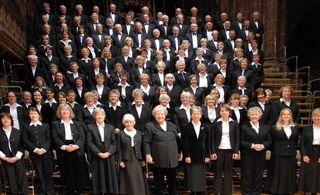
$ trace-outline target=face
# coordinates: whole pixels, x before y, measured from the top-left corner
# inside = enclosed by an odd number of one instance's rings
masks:
[[[169,104],[169,100],[167,98],[163,98],[160,100],[160,104],[164,106],[168,105]]]
[[[140,83],[143,85],[147,85],[148,83],[148,79],[145,77],[141,77],[140,79]]]
[[[139,96],[134,99],[135,103],[137,106],[141,106],[143,102],[143,98]]]
[[[58,72],[55,76],[55,79],[56,83],[63,83],[63,75],[59,73]]]
[[[210,106],[214,106],[216,102],[216,99],[214,98],[208,98],[207,101],[207,105]]]
[[[313,113],[312,118],[313,123],[317,125],[318,127],[320,124],[320,115],[318,114],[314,114]]]
[[[249,114],[250,120],[251,122],[255,123],[259,121],[260,117],[260,116],[259,112],[255,111],[253,111]]]
[[[134,124],[135,125],[134,121],[130,120],[125,120],[124,123],[125,128],[130,131],[131,130],[135,129],[134,128]]]
[[[202,116],[201,111],[196,109],[194,109],[191,116],[193,122],[199,122]]]
[[[11,119],[9,117],[5,116],[1,118],[1,122],[3,126],[4,127],[10,127],[12,123]]]
[[[16,102],[16,95],[12,92],[10,92],[10,94],[9,92],[7,96],[9,104],[17,103]]]
[[[119,99],[118,95],[114,93],[110,95],[109,100],[111,103],[117,103]]]
[[[232,98],[231,103],[233,106],[239,106],[240,100],[239,98]]]
[[[34,122],[37,121],[39,121],[40,117],[41,116],[37,113],[39,112],[34,111],[30,111],[29,114],[30,120]]]
[[[157,123],[162,124],[164,122],[165,122],[166,115],[165,115],[164,111],[158,111],[155,115],[155,121],[156,119]]]
[[[70,119],[71,118],[71,114],[69,108],[67,106],[63,106],[60,111],[61,118],[64,119]]]
[[[247,105],[248,101],[246,98],[240,98],[240,103],[239,103],[241,107],[245,107]]]
[[[223,83],[223,78],[221,77],[217,77],[217,80],[216,78],[215,82],[217,85],[222,85]]]
[[[281,120],[284,122],[289,122],[291,119],[291,115],[289,111],[287,110],[283,112],[281,116]]]
[[[286,88],[283,89],[282,94],[282,98],[290,98],[291,94],[291,90],[290,89],[286,87]]]
[[[191,104],[190,103],[190,97],[187,95],[185,95],[181,97],[181,100],[182,104],[187,105]]]
[[[36,103],[41,103],[42,99],[42,96],[40,92],[38,91],[37,91],[33,93],[33,97]]]
[[[220,112],[219,112],[221,117],[224,118],[228,118],[230,114],[228,110],[227,109],[222,107],[220,110]]]
[[[240,87],[244,87],[246,83],[246,80],[244,79],[238,79],[238,84]]]
[[[76,94],[74,93],[69,93],[67,97],[67,98],[69,102],[74,102],[76,97]]]
[[[65,101],[67,101],[65,96],[61,95],[59,95],[58,99],[60,104],[65,103],[67,102]]]
[[[31,103],[32,102],[31,95],[30,93],[24,93],[23,97],[23,101],[27,103]]]
[[[86,104],[91,106],[92,105],[94,104],[94,97],[93,96],[89,96],[86,100]]]
[[[100,65],[100,61],[98,60],[93,60],[93,62],[92,63],[94,68],[98,68]]]
[[[265,100],[265,95],[262,93],[261,93],[257,95],[258,101],[260,102],[264,102]]]
[[[46,91],[46,95],[47,99],[52,99],[54,95],[54,93],[50,91]]]
[[[105,115],[101,112],[97,112],[95,115],[95,120],[99,123],[100,123],[104,122],[105,118]]]
[[[191,85],[197,85],[198,83],[197,79],[194,77],[190,80]]]
[[[157,68],[158,72],[163,73],[164,71],[164,66],[159,64]]]
[[[172,77],[167,77],[166,79],[166,83],[170,85],[172,85],[174,81],[174,78]]]
[[[75,83],[76,87],[82,87],[83,85],[83,81],[79,79],[77,79]]]

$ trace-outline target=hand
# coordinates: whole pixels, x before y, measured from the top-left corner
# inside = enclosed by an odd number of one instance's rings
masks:
[[[41,149],[37,149],[35,152],[36,154],[40,156],[44,154],[42,153],[45,152]]]
[[[183,156],[182,153],[178,153],[178,161],[182,161]]]
[[[147,154],[146,157],[146,162],[150,164],[154,164],[152,156],[149,154]]]
[[[144,167],[146,166],[146,162],[145,161],[141,161],[141,166]]]
[[[210,159],[209,158],[205,158],[204,163],[206,163],[204,164],[209,163]]]
[[[115,128],[114,132],[115,134],[119,134],[120,133],[120,129],[119,128]]]
[[[217,154],[212,154],[211,156],[211,160],[217,160]]]
[[[239,159],[239,155],[237,154],[233,154],[232,157],[233,160],[238,160]]]
[[[122,160],[119,165],[121,168],[125,168],[125,164]]]
[[[185,160],[186,163],[189,164],[191,163],[191,158],[190,157],[186,157]]]
[[[111,156],[111,153],[107,152],[104,153],[106,157],[107,158]]]
[[[17,157],[11,157],[9,158],[8,158],[7,162],[12,164],[19,160],[19,158]]]
[[[104,159],[107,158],[105,154],[106,153],[99,153],[97,154],[100,158]]]
[[[317,162],[318,163],[320,163],[320,157]]]
[[[307,163],[308,165],[310,162],[310,158],[307,156],[303,156],[303,162]]]

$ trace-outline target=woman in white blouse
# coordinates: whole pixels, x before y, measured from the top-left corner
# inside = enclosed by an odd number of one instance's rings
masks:
[[[292,113],[289,108],[284,108],[280,113],[280,115],[276,124],[271,130],[272,145],[271,152],[272,153],[270,170],[268,172],[268,177],[270,180],[269,192],[273,194],[295,194],[296,190],[296,152],[298,145],[299,133],[299,129],[294,123]]]
[[[93,116],[95,120],[94,124],[88,124],[87,142],[89,149],[89,153],[91,156],[91,163],[92,181],[93,189],[94,193],[98,193],[117,194],[119,190],[118,189],[118,185],[116,171],[114,155],[117,149],[114,131],[114,127],[111,125],[105,123],[105,119],[106,115],[104,109],[100,108],[96,108],[93,112]]]
[[[213,123],[214,121],[219,118],[219,110],[217,106],[217,97],[213,95],[210,94],[205,97],[204,106],[202,108],[203,115],[202,118],[202,122],[203,122],[208,125],[214,124]]]
[[[52,138],[55,144],[56,148],[58,162],[61,175],[61,183],[65,185],[65,194],[79,193],[83,188],[88,187],[89,183],[88,166],[85,159],[85,127],[84,123],[72,120],[74,117],[74,113],[70,105],[64,103],[60,104],[57,110],[57,116],[60,120],[52,122]]]
[[[240,95],[237,93],[233,93],[230,98],[228,103],[230,106],[231,110],[232,108],[231,118],[238,122],[239,126],[240,125],[244,124],[247,120],[247,112],[245,108],[240,107]]]

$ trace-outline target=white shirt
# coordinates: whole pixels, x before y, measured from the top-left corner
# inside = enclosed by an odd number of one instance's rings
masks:
[[[100,124],[96,123],[98,128],[101,139],[102,142],[104,142],[104,131],[105,126],[104,122],[103,125],[98,125]]]
[[[97,91],[100,99],[101,99],[104,87],[103,85],[96,85]]]
[[[201,123],[202,122],[197,123],[197,124],[193,122],[192,122],[197,138],[199,138]]]
[[[218,101],[220,103],[224,103],[225,102],[224,95],[225,95],[223,87],[217,86],[216,87],[216,88],[219,92],[220,95]]]
[[[35,76],[36,68],[37,67],[31,67],[32,71],[32,75]]]
[[[19,120],[18,119],[18,115],[17,108],[19,107],[23,107],[19,104],[12,105],[8,104],[5,104],[5,105],[10,107],[10,115],[12,116],[13,122],[13,127],[19,130],[20,130]]]
[[[311,144],[316,145],[320,145],[320,128],[315,128],[317,127],[313,126],[313,143]]]
[[[130,137],[131,139],[131,147],[134,147],[134,136],[136,135],[137,131],[134,129],[130,131],[128,131],[125,127],[124,132],[124,133]]]
[[[111,19],[112,17],[113,22],[115,22],[115,14],[114,13],[110,13]]]
[[[138,46],[140,49],[142,45],[141,40],[141,34],[136,35],[138,36]]]
[[[159,73],[158,71],[158,75],[160,80],[161,86],[164,86],[164,74],[163,73]]]
[[[166,60],[169,61],[170,61],[170,49],[164,49],[164,50],[166,53]]]
[[[160,48],[160,43],[159,39],[155,39],[156,49],[157,50],[161,49]]]
[[[265,110],[265,103],[260,102],[258,101],[259,104],[263,111]]]
[[[178,37],[174,38],[175,42],[175,46],[177,52],[178,51],[179,45],[178,38],[176,38]]]
[[[128,33],[130,33],[131,25],[126,24],[126,28]]]
[[[162,124],[160,124],[160,127],[165,131],[167,131],[167,123],[165,122]]]
[[[206,31],[206,33],[208,41],[211,41],[213,39],[212,32],[213,31]]]
[[[285,104],[289,107],[290,107],[291,101],[289,100],[290,101],[286,101],[282,98],[280,98],[280,102],[286,103]]]
[[[236,116],[238,124],[239,122],[240,124],[240,111],[238,110],[242,109],[240,107],[236,107],[235,109],[235,107],[231,107],[231,108],[234,112]]]
[[[141,117],[142,109],[142,105],[140,106],[135,105],[136,110],[139,118]]]
[[[194,49],[198,48],[198,39],[197,34],[192,33],[192,44]]]
[[[146,88],[145,87],[141,85],[141,87],[142,91],[148,95],[149,95],[150,90],[151,88],[149,84],[148,84]]]
[[[204,75],[199,74],[199,87],[203,87],[207,88],[208,86],[208,79],[207,78],[208,74],[207,73]]]
[[[171,91],[173,87],[173,85],[168,85],[167,83],[167,88]]]
[[[186,107],[182,104],[180,107],[180,109],[184,109],[187,116],[189,123],[191,119],[190,110],[190,106],[188,107]]]
[[[61,124],[63,124],[65,129],[65,140],[73,140],[73,137],[71,129],[71,124],[73,124],[73,121],[71,120],[70,119],[69,123],[67,123],[62,120],[61,119]]]
[[[292,129],[290,128],[294,125],[288,125],[290,126],[286,127],[283,128],[286,135],[288,139],[289,139],[292,134]]]
[[[212,122],[217,118],[217,116],[215,108],[213,108],[207,107],[208,113],[208,117],[211,123]]]
[[[250,123],[252,127],[256,132],[258,135],[259,133],[259,123],[256,125],[254,125],[250,120]]]
[[[83,88],[82,86],[81,88],[77,88],[77,89],[78,94],[76,95],[79,95],[81,99]]]
[[[221,118],[219,119],[218,120],[219,123],[221,120],[222,122],[222,135],[220,144],[218,148],[221,149],[231,149],[231,145],[229,131],[230,131],[229,126],[229,122],[233,120],[230,117],[228,122],[227,122],[222,121],[223,120]]]
[[[96,107],[95,106],[89,107],[86,105],[84,105],[84,108],[87,108],[90,113],[92,114],[94,110]]]

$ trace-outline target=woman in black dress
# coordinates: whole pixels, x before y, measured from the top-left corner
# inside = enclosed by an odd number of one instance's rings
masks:
[[[55,143],[58,161],[61,177],[61,182],[66,188],[64,194],[68,195],[73,194],[80,194],[80,192],[83,188],[88,187],[89,178],[87,165],[84,154],[85,150],[84,143],[85,145],[85,127],[84,123],[71,120],[75,117],[72,109],[69,104],[62,103],[64,104],[60,104],[57,110],[57,117],[61,119],[52,123],[52,138]]]
[[[263,172],[265,168],[266,150],[271,146],[270,127],[260,122],[259,121],[262,115],[262,110],[258,107],[253,107],[248,110],[248,116],[251,120],[245,124],[241,126],[241,182],[242,194],[250,195],[255,194],[262,194]]]
[[[153,164],[153,168],[155,184],[155,194],[159,195],[163,193],[164,181],[164,177],[166,174],[169,195],[176,195],[176,171],[178,164],[178,148],[177,139],[179,139],[178,132],[176,125],[166,120],[167,111],[166,108],[161,105],[158,105],[153,109],[152,114],[156,120],[146,124],[146,127],[144,139],[144,147],[146,158],[146,162],[149,164]]]
[[[299,128],[296,126],[294,124],[291,110],[288,108],[284,108],[280,113],[279,119],[276,124],[271,130],[272,143],[271,154],[271,164],[270,169],[268,172],[268,176],[270,184],[269,189],[270,193],[275,194],[294,194],[296,191],[296,150],[298,145],[299,133]]]
[[[302,159],[301,160],[301,171],[300,176],[299,191],[306,193],[316,194],[320,192],[320,108],[316,108],[312,113],[312,118],[313,124],[304,128],[302,132],[302,135],[300,149]]]
[[[240,140],[239,136],[239,126],[237,122],[231,118],[232,111],[229,105],[223,104],[220,108],[220,117],[213,125],[212,141],[211,156],[211,160],[216,160],[216,167],[214,181],[214,189],[215,193],[220,194],[232,194],[232,173],[233,161],[239,159],[239,144]]]
[[[29,152],[32,163],[37,173],[39,180],[39,186],[41,194],[54,194],[52,175],[53,165],[51,146],[51,131],[49,125],[41,122],[41,115],[39,111],[36,107],[30,107],[28,110],[28,115],[30,119],[30,123],[25,123],[22,134],[23,140],[26,148]],[[39,91],[37,95],[42,95]]]
[[[10,194],[19,194],[28,195],[28,189],[27,178],[25,174],[24,154],[23,143],[21,135],[21,131],[13,127],[13,119],[9,112],[4,112],[0,114],[0,121],[1,125],[0,134],[0,156],[1,162],[7,177],[9,186]]]
[[[202,116],[202,112],[201,107],[193,106],[191,109],[191,121],[183,127],[184,131],[183,130],[181,134],[182,150],[186,165],[185,174],[185,178],[187,186],[191,191],[191,194],[203,194],[206,190],[206,164],[208,164],[210,159],[210,144],[209,129],[207,125],[203,124],[200,120]]]
[[[93,116],[96,122],[92,124],[88,124],[87,143],[91,157],[92,184],[94,193],[106,193],[115,194],[119,192],[116,172],[115,159],[114,154],[116,151],[116,144],[114,130],[113,126],[105,123],[105,119],[106,115],[104,110],[101,108],[96,108],[93,112]]]
[[[125,114],[122,120],[124,126],[124,130],[120,132],[119,141],[119,153],[120,177],[120,194],[139,195],[146,195],[148,190],[147,189],[147,182],[141,166],[145,166],[145,163],[143,159],[143,135],[141,131],[134,128],[135,124],[135,117],[131,114]]]

